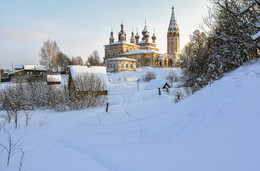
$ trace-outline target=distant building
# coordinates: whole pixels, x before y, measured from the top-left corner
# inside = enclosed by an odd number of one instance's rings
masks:
[[[156,46],[156,41],[157,37],[155,36],[155,32],[152,34],[150,42],[150,34],[146,23],[142,32],[142,37],[141,41],[137,30],[136,35],[132,30],[130,41],[130,43],[126,42],[126,34],[124,30],[124,25],[122,22],[120,31],[118,34],[118,42],[113,41],[115,40],[113,31],[111,31],[109,40],[109,44],[104,45],[105,49],[105,55],[104,60],[107,67],[109,71],[113,71],[117,72],[122,71],[130,71],[134,69],[130,68],[126,68],[122,70],[121,67],[115,67],[120,65],[121,62],[122,64],[122,60],[116,60],[116,58],[122,59],[125,58],[131,59],[136,61],[136,67],[143,66],[166,67],[179,65],[181,61],[180,60],[180,46],[179,29],[177,23],[175,19],[174,8],[172,8],[171,18],[168,30],[167,39],[167,53],[163,53],[159,52],[159,50]]]
[[[130,71],[136,71],[136,61],[137,60],[123,57],[118,57],[120,58],[116,58],[108,59],[107,62],[107,69],[108,67],[107,71],[109,72],[113,72]]]
[[[15,65],[15,66],[14,70],[9,71],[8,74],[10,77],[11,81],[15,82],[19,80],[22,81],[46,81],[46,74],[47,70],[44,66],[40,65]]]
[[[179,66],[181,63],[180,45],[180,39],[179,28],[177,22],[177,21],[175,18],[174,7],[172,7],[172,12],[170,22],[168,29],[167,38],[167,54],[169,55],[168,60],[169,58],[169,66]]]

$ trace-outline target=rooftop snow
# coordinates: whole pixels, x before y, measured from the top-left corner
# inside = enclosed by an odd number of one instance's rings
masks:
[[[61,80],[61,75],[47,75],[47,82],[61,82],[62,78]]]
[[[24,65],[20,64],[15,64],[15,68],[13,69],[18,70],[19,70],[23,69]]]
[[[108,89],[108,80],[106,71],[106,67],[96,66],[86,67],[88,66],[79,66],[76,65],[68,67],[70,68],[70,72],[72,77],[72,79],[74,79],[79,76],[81,76],[85,74],[93,74],[98,77],[104,81],[104,83],[107,87]]]
[[[140,46],[138,45],[126,42],[116,42],[109,44],[103,46],[107,46],[120,44],[124,44],[136,46]]]
[[[113,61],[122,60],[131,61],[135,61],[137,60],[123,57],[118,57],[120,58],[114,58],[106,60],[109,61]]]
[[[46,66],[39,65],[24,65],[24,70],[34,70],[41,71],[45,71],[48,70],[44,67]]]
[[[152,53],[163,54],[159,52],[154,50],[133,50],[122,54],[122,56],[125,55],[142,54],[142,53],[147,54]]]

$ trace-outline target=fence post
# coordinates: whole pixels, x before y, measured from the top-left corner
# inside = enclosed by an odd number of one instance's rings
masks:
[[[137,84],[137,91],[139,91],[139,83],[140,79],[138,77]]]
[[[109,103],[107,103],[106,107],[106,111],[108,114]]]
[[[159,87],[158,89],[159,93],[159,95],[161,95],[161,91]]]

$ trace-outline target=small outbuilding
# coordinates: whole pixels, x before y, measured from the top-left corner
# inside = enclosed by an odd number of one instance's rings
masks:
[[[61,75],[47,75],[47,79],[45,80],[47,80],[47,84],[50,85],[57,84],[61,84],[61,80],[62,81]]]
[[[100,95],[107,95],[108,93],[108,89],[109,85],[107,76],[106,67],[96,66],[90,66],[92,67],[85,66],[81,66],[76,65],[72,66],[69,66],[69,75],[68,88],[70,89],[74,87],[75,87],[75,85],[74,83],[77,78],[81,77],[85,78],[84,75],[92,75],[101,80],[102,88],[102,90],[97,93]],[[89,90],[79,90],[77,87],[77,91],[82,93],[88,93]],[[86,81],[93,81],[91,80],[83,80]]]
[[[144,90],[151,90],[161,88],[159,89],[164,89],[171,88],[170,84],[165,80],[154,79],[154,80],[149,81],[147,85],[145,86]]]

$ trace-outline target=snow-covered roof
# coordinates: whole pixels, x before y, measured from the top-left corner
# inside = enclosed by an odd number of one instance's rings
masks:
[[[171,85],[165,80],[155,79],[150,81],[149,82],[145,87],[144,90],[150,90],[154,89],[163,88],[167,82],[168,85]]]
[[[68,68],[70,68],[70,72],[72,79],[74,79],[80,76],[83,76],[85,74],[93,74],[98,77],[102,80],[103,80],[104,83],[107,88],[108,88],[108,84],[109,85],[107,76],[106,67],[98,66],[93,66],[89,67],[85,66],[79,66],[77,65],[73,66],[73,65]]]
[[[61,75],[47,75],[47,82],[61,82],[62,78],[61,80]]]
[[[142,44],[146,43],[146,40],[143,40],[138,43],[138,44]]]
[[[140,45],[142,44],[146,44],[144,43],[152,44],[156,45],[156,43],[148,42],[145,41],[147,40],[143,40],[139,42],[138,41],[138,46],[139,44],[142,48],[143,46]]]
[[[41,71],[45,71],[48,70],[44,67],[46,66],[39,65],[24,65],[24,70],[34,70]]]
[[[141,50],[133,50],[122,54],[122,56],[125,55],[142,54],[143,53],[147,54],[152,53],[163,54],[159,52],[154,50],[145,50],[139,49]]]
[[[164,55],[159,56],[158,60],[163,60],[165,57],[166,59],[168,55],[166,54],[162,54]]]
[[[24,65],[20,64],[15,64],[14,70],[15,68],[15,70],[19,70],[23,69]]]
[[[127,58],[123,57],[120,57],[116,58],[109,59],[106,61],[116,61],[120,60],[131,61],[137,61],[134,59]]]
[[[125,44],[135,46],[140,46],[138,45],[126,42],[116,42],[109,44],[103,46],[107,46],[119,44]]]
[[[11,74],[14,74],[22,71],[24,70],[12,70],[8,72],[9,76]]]

